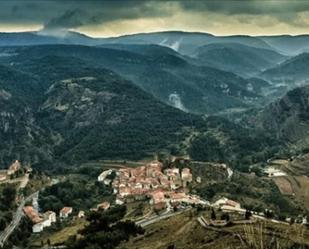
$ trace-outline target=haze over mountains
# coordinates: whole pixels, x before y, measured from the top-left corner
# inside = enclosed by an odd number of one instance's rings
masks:
[[[112,44],[118,43],[123,44],[155,44],[170,47],[183,54],[192,54],[197,47],[216,43],[237,43],[248,46],[265,49],[274,50],[285,55],[294,55],[309,51],[309,35],[305,35],[291,36],[287,35],[277,36],[246,36],[242,35],[226,36],[217,36],[207,33],[172,31],[126,35],[118,37],[104,38],[93,38],[80,33],[62,30],[58,32],[51,32],[42,30],[44,31],[23,32],[15,33],[0,33],[0,46],[17,46],[28,45],[51,44],[72,44],[89,45]]]
[[[272,146],[285,137],[277,136],[278,141],[269,141],[268,133],[273,131],[273,125],[262,125],[273,115],[279,117],[273,120],[282,120],[285,112],[284,108],[274,108],[275,104],[270,104],[283,96],[290,90],[307,84],[307,53],[300,53],[307,49],[306,36],[302,36],[301,46],[296,51],[294,39],[298,40],[301,37],[262,37],[236,36],[220,37],[205,33],[188,33],[175,31],[132,35],[114,38],[91,38],[78,33],[70,32],[58,36],[37,32],[0,34],[0,47],[1,80],[0,98],[3,108],[1,114],[1,136],[9,144],[2,146],[1,161],[6,162],[23,154],[28,154],[24,160],[34,162],[59,160],[64,162],[105,158],[131,157],[139,158],[163,149],[174,151],[188,151],[197,158],[206,159],[211,154],[202,152],[210,140],[223,152],[216,155],[214,160],[242,160],[239,152],[245,150],[248,154],[259,151],[266,157],[268,152],[262,150],[268,146]],[[234,126],[222,118],[205,122],[200,115],[222,115],[226,117],[241,115],[249,109],[262,110],[263,115],[257,115],[254,130],[263,129],[264,137],[253,131],[250,139],[248,127]],[[243,138],[256,140],[260,137],[255,148],[249,148]],[[292,108],[303,110],[307,108],[291,101]],[[197,138],[189,142],[185,139],[193,134],[199,134]],[[295,118],[288,121],[289,125],[299,119]],[[280,103],[285,103],[286,96]],[[226,146],[231,148],[224,152]]]

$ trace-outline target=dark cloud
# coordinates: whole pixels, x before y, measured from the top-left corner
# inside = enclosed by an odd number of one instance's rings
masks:
[[[113,0],[101,1],[97,0],[93,1],[89,0],[82,0],[74,1],[66,0],[60,1],[54,0],[36,0],[12,1],[0,0],[1,7],[0,10],[0,22],[5,23],[32,23],[43,24],[47,28],[75,28],[87,25],[100,24],[107,22],[118,20],[122,20],[140,18],[160,17],[169,15],[163,6],[169,5],[169,3],[162,1],[134,0]]]
[[[244,14],[253,15],[268,14],[272,15],[288,13],[296,13],[304,11],[309,10],[309,2],[302,0],[232,0],[228,1],[224,0],[208,0],[204,1],[194,0],[188,0],[184,1],[178,1],[184,10],[193,11],[211,11],[219,13],[230,14]]]
[[[298,14],[309,10],[309,1],[295,0],[193,0],[172,1],[162,0],[77,0],[75,1],[67,0],[0,0],[0,24],[34,24],[43,25],[47,29],[65,28],[66,29],[82,27],[88,25],[97,25],[115,21],[131,20],[141,18],[147,18],[168,17],[185,13],[209,13],[222,15],[222,23],[224,23],[224,16],[234,16],[240,20],[242,15],[254,15],[252,16],[266,15],[274,18],[280,22],[286,23],[292,25],[307,25],[303,20],[298,18]]]

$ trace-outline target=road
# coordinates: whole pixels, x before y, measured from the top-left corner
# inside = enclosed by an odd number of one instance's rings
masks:
[[[192,208],[191,207],[187,207],[187,208],[174,212],[173,211],[167,212],[165,212],[162,214],[152,216],[139,221],[135,222],[136,224],[142,226],[140,227],[144,227],[157,222],[161,220],[169,218],[183,213],[186,211],[187,211]]]
[[[27,202],[31,201],[31,200],[37,196],[39,192],[37,191],[26,198],[21,202],[16,211],[11,222],[6,228],[0,235],[0,248],[2,248],[9,237],[13,232],[15,229],[19,224],[24,214],[23,213],[23,208]]]

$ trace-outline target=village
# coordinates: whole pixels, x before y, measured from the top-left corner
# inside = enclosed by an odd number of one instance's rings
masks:
[[[87,210],[73,210],[73,207],[67,206],[62,207],[57,215],[56,210],[51,210],[41,213],[37,201],[38,198],[32,198],[32,205],[28,202],[22,207],[22,211],[32,223],[32,233],[40,233],[57,222],[64,222],[69,220],[84,219],[88,212],[96,212],[100,210],[106,210],[115,205],[125,205],[136,202],[141,202],[146,203],[151,207],[152,211],[147,215],[137,219],[135,224],[145,226],[163,219],[179,214],[195,207],[202,207],[211,210],[217,210],[227,214],[236,215],[244,217],[242,222],[249,222],[250,218],[256,220],[270,218],[263,212],[259,213],[242,208],[240,203],[229,199],[223,196],[212,203],[202,198],[195,194],[190,193],[190,187],[193,183],[200,184],[202,180],[200,176],[193,176],[192,172],[185,164],[181,167],[170,166],[165,168],[159,160],[155,160],[136,167],[123,167],[115,169],[109,169],[105,170],[97,176],[97,181],[111,188],[115,197],[113,203],[106,200],[99,200],[97,205]],[[17,160],[9,166],[8,170],[1,171],[0,180],[3,182],[7,181],[21,169],[21,163]],[[208,220],[202,216],[197,219],[202,226],[222,226],[227,225],[230,221],[226,219],[212,219]],[[271,168],[266,168],[264,172],[270,177],[281,176],[283,173]],[[227,178],[229,181],[233,174],[230,168],[223,164],[219,166],[227,171]],[[307,217],[303,217],[297,222],[307,225]],[[32,171],[27,167],[25,172],[28,174]],[[277,223],[280,221],[269,219],[273,222]],[[288,219],[283,223],[290,223]],[[269,209],[268,213],[272,213]],[[223,217],[230,217],[226,215]]]
[[[116,172],[116,176],[112,183],[113,190],[116,195],[116,204],[121,204],[135,200],[146,200],[148,197],[155,210],[161,210],[172,206],[176,206],[180,203],[195,204],[206,204],[207,202],[203,200],[196,195],[190,195],[187,186],[194,180],[189,168],[184,168],[181,170],[175,167],[163,170],[162,162],[154,161],[142,166],[135,168],[126,168],[120,169]],[[103,177],[107,173],[103,172],[99,177],[99,180],[107,181]]]

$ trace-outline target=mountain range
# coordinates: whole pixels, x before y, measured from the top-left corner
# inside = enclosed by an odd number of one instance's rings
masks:
[[[217,36],[207,33],[192,32],[172,31],[148,33],[144,33],[107,38],[92,38],[80,33],[70,31],[52,32],[45,30],[40,30],[42,31],[11,33],[0,33],[0,46],[16,46],[31,45],[54,44],[70,44],[89,45],[112,44],[118,43],[125,44],[155,44],[170,47],[183,54],[189,55],[193,54],[198,47],[216,43],[237,43],[248,46],[258,48],[273,50],[286,55],[296,55],[308,51],[309,35],[290,36],[286,35],[278,36],[246,36],[242,35],[226,36]]]
[[[192,55],[195,57],[205,65],[217,68],[235,73],[244,77],[250,77],[258,75],[259,73],[284,61],[286,57],[272,50],[261,48],[251,47],[237,43],[214,43],[197,48],[196,52]]]
[[[179,140],[183,139],[184,133],[183,128],[193,126],[200,122],[200,118],[183,112],[162,103],[140,89],[130,82],[123,79],[113,72],[102,68],[98,69],[90,68],[80,62],[75,58],[45,57],[40,60],[35,61],[26,65],[28,72],[23,72],[1,65],[0,96],[1,108],[0,119],[0,134],[2,142],[0,152],[2,166],[15,158],[20,159],[24,162],[33,164],[41,162],[91,160],[99,158],[139,158],[151,155],[158,150],[166,148]]]
[[[281,43],[276,38],[240,36],[219,37],[201,33],[167,32],[131,35],[117,38],[92,38],[76,33],[70,32],[57,37],[42,33],[26,33],[0,34],[0,93],[0,137],[3,142],[0,147],[0,161],[3,166],[17,158],[32,164],[38,164],[42,162],[71,164],[76,162],[111,158],[127,158],[142,159],[162,150],[176,153],[189,153],[194,159],[230,162],[237,168],[265,159],[283,148],[306,148],[308,139],[307,128],[308,92],[307,85],[307,52],[294,56],[291,38],[283,47],[282,36]],[[225,120],[235,113],[239,122],[244,115],[250,124],[243,125],[245,121],[234,123],[235,119]],[[302,45],[305,51],[306,44],[304,36]]]
[[[28,60],[39,59],[45,56],[73,57],[83,61],[90,67],[101,67],[112,70],[135,84],[158,99],[165,103],[178,107],[183,110],[195,113],[212,113],[232,108],[243,108],[251,105],[260,98],[259,94],[247,89],[250,82],[243,78],[235,74],[211,67],[197,65],[191,62],[191,60],[168,48],[151,45],[134,45],[106,47],[95,47],[76,45],[42,45],[44,46],[18,47],[3,48],[3,53],[11,54],[11,56],[0,57],[0,62],[19,68],[23,71],[27,71],[28,64],[33,63]],[[175,103],[175,98],[182,105]]]

